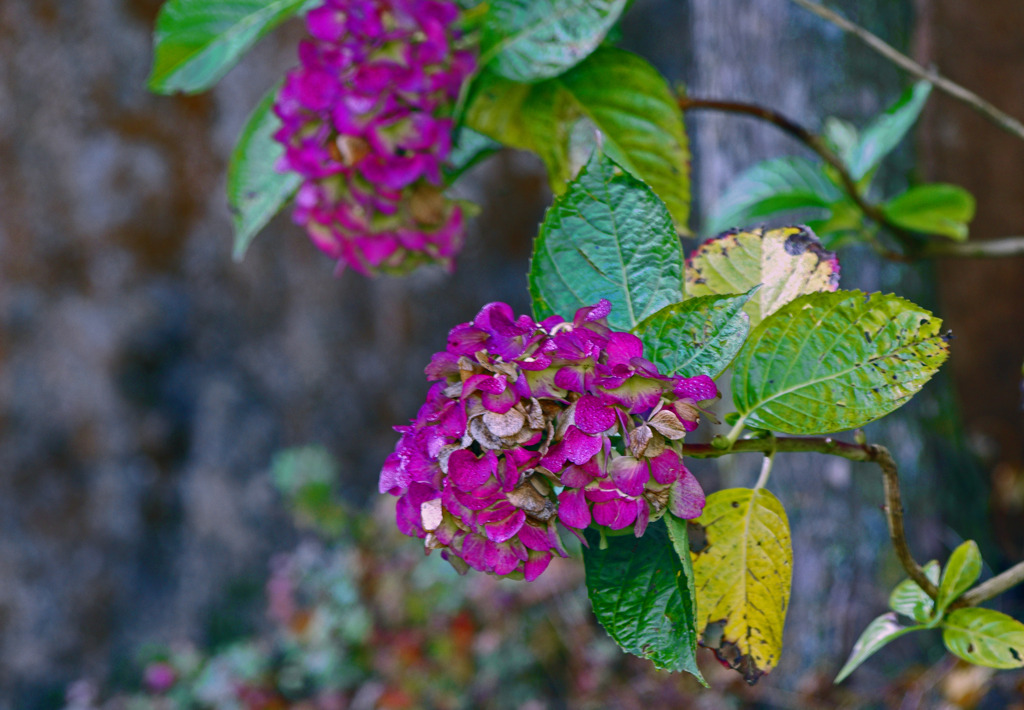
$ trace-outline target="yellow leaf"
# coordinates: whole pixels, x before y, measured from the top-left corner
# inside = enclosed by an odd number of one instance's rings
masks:
[[[691,297],[706,295],[745,293],[758,283],[763,285],[745,307],[752,328],[764,318],[801,295],[819,291],[835,291],[839,283],[839,266],[835,254],[824,249],[812,231],[808,227],[797,226],[776,229],[727,232],[706,242],[692,252],[687,262],[686,277],[686,292]]]
[[[783,625],[790,595],[792,559],[789,524],[782,504],[769,491],[738,488],[720,491],[708,496],[706,506],[700,518],[690,522],[690,536],[697,601],[697,629],[701,645],[712,648],[720,659],[741,673],[750,685],[776,665],[781,654]]]

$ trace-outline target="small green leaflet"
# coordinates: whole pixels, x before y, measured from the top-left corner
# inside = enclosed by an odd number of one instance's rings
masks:
[[[973,219],[975,211],[975,201],[973,196],[964,189],[954,185],[937,183],[916,186],[884,203],[881,208],[887,219],[903,228],[923,233],[943,236],[960,241],[966,240],[968,236],[968,224]]]
[[[734,362],[732,386],[736,409],[753,427],[799,435],[826,434],[855,428],[886,415],[906,402],[929,380],[948,355],[948,345],[941,332],[941,321],[925,310],[898,296],[848,291],[813,293],[797,298],[764,320],[752,333]]]
[[[661,520],[650,524],[641,539],[630,535],[607,537],[607,549],[599,550],[599,534],[593,529],[584,530],[589,546],[583,549],[587,588],[596,618],[624,651],[650,660],[659,668],[671,671],[687,671],[704,682],[696,663],[696,636],[693,604],[687,591],[693,584]]]
[[[1024,624],[1005,614],[993,610],[980,608],[960,608],[950,613],[943,622],[943,641],[950,652],[971,663],[998,669],[1024,668]]]
[[[855,644],[850,657],[835,678],[834,683],[840,683],[868,658],[881,648],[893,640],[909,632],[926,628],[922,625],[905,627],[899,624],[895,613],[889,612],[877,618],[868,625]]]
[[[843,200],[843,193],[823,174],[820,165],[804,158],[788,157],[768,160],[754,165],[733,181],[715,204],[704,225],[704,234],[716,234],[734,228],[741,228],[780,213],[799,211],[820,214],[831,204]]]
[[[278,173],[275,166],[283,153],[283,147],[272,138],[281,124],[272,109],[279,85],[266,94],[249,118],[232,153],[228,168],[227,193],[235,231],[233,254],[236,261],[241,261],[255,236],[278,211],[289,201],[301,183],[301,178],[297,173]]]
[[[627,0],[492,0],[485,22],[480,61],[497,74],[516,81],[533,82],[557,76],[579,63],[596,50],[627,4]]]
[[[154,37],[154,64],[147,84],[152,91],[165,94],[177,92],[196,93],[209,88],[221,78],[255,42],[288,18],[317,4],[320,0],[168,0],[161,9],[157,19]]]
[[[890,596],[889,605],[892,610],[904,616],[915,620],[921,623],[927,622],[931,619],[934,608],[934,602],[912,579],[908,578],[898,584],[893,590]],[[940,566],[937,561],[933,560],[925,565],[923,569],[926,576],[934,584],[939,585]]]
[[[534,246],[534,252],[528,277],[535,315],[541,320],[555,313],[569,319],[579,307],[592,305],[606,297],[613,306],[607,322],[617,330],[629,330],[662,308],[681,299],[683,263],[681,247],[666,208],[650,189],[602,154],[595,154],[565,194],[558,198],[546,214]]]
[[[545,162],[554,194],[562,194],[580,166],[573,159],[573,149],[579,138],[580,129],[601,133],[599,140],[607,154],[635,177],[648,184],[667,205],[679,231],[686,232],[690,201],[688,145],[681,114],[666,80],[645,59],[625,51],[604,46],[563,76],[535,84],[516,83],[485,71],[474,84],[466,112],[466,125],[507,146],[535,152]]]
[[[754,288],[739,296],[723,295],[700,296],[667,306],[640,323],[633,331],[643,340],[645,357],[657,366],[661,374],[691,377],[705,374],[715,379],[726,369],[741,347],[749,332],[749,317],[742,309],[758,287]]]
[[[956,548],[951,555],[943,572],[936,603],[939,611],[943,613],[949,605],[970,588],[979,577],[982,570],[982,560],[978,546],[973,540],[968,540]]]
[[[932,86],[929,82],[921,81],[906,90],[897,101],[863,130],[859,140],[850,152],[848,166],[854,180],[858,181],[881,162],[900,142],[916,121],[922,110],[930,94]]]

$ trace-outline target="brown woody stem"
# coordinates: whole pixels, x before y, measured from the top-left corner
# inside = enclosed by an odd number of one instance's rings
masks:
[[[684,455],[696,458],[709,458],[731,453],[758,452],[814,452],[838,456],[854,461],[873,462],[882,469],[886,503],[884,507],[892,544],[901,563],[908,575],[933,599],[937,597],[938,589],[926,576],[921,566],[914,560],[907,543],[903,522],[903,511],[900,492],[897,466],[888,449],[879,445],[853,444],[836,440],[830,437],[786,438],[773,437],[764,439],[741,439],[728,449],[720,449],[704,444],[684,446]]]

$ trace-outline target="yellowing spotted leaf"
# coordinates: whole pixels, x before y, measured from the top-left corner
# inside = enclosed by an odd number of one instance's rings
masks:
[[[742,674],[751,685],[775,666],[781,655],[783,625],[790,595],[792,555],[788,520],[781,502],[769,491],[738,488],[720,491],[710,495],[700,518],[690,522],[690,541],[697,600],[697,629],[701,645],[713,649],[719,659]]]
[[[836,291],[839,281],[839,265],[835,254],[824,249],[812,231],[803,225],[770,230],[730,231],[707,241],[691,253],[686,267],[686,291],[689,297],[716,294],[744,294],[759,283],[763,285],[745,307],[753,327],[765,317],[801,295],[819,291]]]

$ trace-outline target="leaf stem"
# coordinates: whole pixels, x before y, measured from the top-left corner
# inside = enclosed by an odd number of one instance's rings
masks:
[[[775,452],[773,448],[771,451],[766,453],[763,459],[760,474],[753,490],[757,491],[763,489],[766,485],[770,475],[774,459]]]
[[[935,69],[927,69],[862,27],[848,20],[837,13],[811,0],[791,0],[796,4],[858,38],[876,52],[912,75],[930,82],[936,87],[948,95],[970,106],[1008,133],[1024,140],[1024,123],[1004,112],[973,92],[941,75]]]

